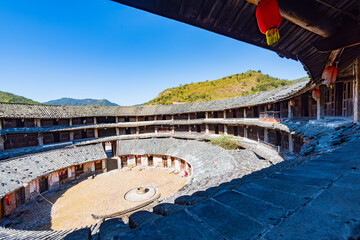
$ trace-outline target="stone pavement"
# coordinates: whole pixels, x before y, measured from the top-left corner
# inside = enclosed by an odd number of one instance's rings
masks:
[[[304,163],[280,171],[267,177],[242,185],[237,179],[221,185],[192,195],[175,202],[173,208],[168,202],[161,210],[161,205],[156,208],[153,214],[159,213],[165,216],[153,220],[130,231],[117,234],[112,239],[267,239],[359,239],[360,232],[360,139],[355,139],[332,151]],[[182,208],[174,207],[179,204],[183,204]],[[137,218],[132,221],[141,221]]]

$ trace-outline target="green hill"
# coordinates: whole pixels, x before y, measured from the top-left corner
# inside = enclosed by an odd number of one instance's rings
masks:
[[[63,98],[59,99],[46,102],[45,103],[45,104],[54,105],[63,105],[82,106],[118,106],[118,105],[109,101],[105,99],[98,100],[96,99],[80,99],[66,98]]]
[[[269,90],[303,81],[307,81],[308,77],[290,81],[271,77],[271,76],[262,74],[261,71],[246,71],[248,72],[228,76],[217,80],[193,83],[184,85],[178,87],[167,89],[161,93],[154,99],[144,105],[150,105],[163,104],[161,105],[171,104],[174,102],[184,103],[214,100],[247,95],[263,91]]]
[[[0,91],[0,102],[11,103],[16,103],[33,104],[43,104],[38,102],[37,102],[27,98],[13,94],[6,92],[4,92]]]

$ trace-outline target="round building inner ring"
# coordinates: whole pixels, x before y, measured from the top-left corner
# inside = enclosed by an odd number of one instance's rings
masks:
[[[87,171],[86,166],[81,175],[70,178],[63,179],[57,183],[52,183],[53,187],[46,191],[41,193],[35,198],[18,207],[11,217],[11,221],[17,223],[11,227],[17,229],[40,230],[67,230],[81,228],[93,225],[103,220],[106,216],[119,217],[123,217],[125,223],[129,214],[124,214],[130,209],[144,209],[138,205],[153,205],[173,195],[187,183],[191,177],[191,165],[181,159],[168,156],[156,155],[127,155],[118,157],[128,159],[128,164],[120,169],[116,169],[102,173],[105,169],[95,172]],[[134,195],[124,199],[124,196],[133,189],[138,192],[143,189],[145,194],[135,194],[140,197],[134,199]],[[153,162],[147,161],[139,165],[132,165],[132,160],[138,158],[145,160],[151,159]],[[52,178],[48,175],[35,180],[39,185],[39,179],[46,179],[50,182]],[[60,177],[63,170],[52,173]],[[80,165],[72,166],[77,170]],[[169,164],[164,164],[164,162],[169,159]],[[67,171],[71,171],[68,167]]]

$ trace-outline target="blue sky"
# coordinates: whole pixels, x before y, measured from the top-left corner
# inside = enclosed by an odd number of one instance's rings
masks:
[[[0,74],[1,90],[20,95],[42,102],[63,97],[108,99],[121,105],[133,105],[149,101],[164,89],[187,83],[217,79],[229,75],[246,71],[250,69],[257,70],[278,78],[293,79],[307,76],[299,62],[281,58],[275,53],[194,27],[132,8],[107,0],[0,0]]]

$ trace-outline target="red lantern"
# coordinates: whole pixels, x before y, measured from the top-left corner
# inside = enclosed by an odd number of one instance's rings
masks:
[[[316,100],[320,99],[320,90],[318,89],[314,89],[312,92],[312,97]]]
[[[324,79],[323,83],[327,85],[333,85],[335,83],[337,76],[337,71],[338,71],[336,67],[332,66],[331,66],[329,67],[328,67],[324,70],[322,75],[322,79]]]
[[[271,106],[273,105],[269,104],[267,105],[268,109],[271,109]]]
[[[292,99],[290,101],[290,106],[295,107],[295,101],[296,100]]]
[[[280,25],[281,21],[281,18],[278,5],[276,0],[262,0],[258,5],[256,11],[256,16],[258,25],[261,32],[261,33],[266,34],[266,38],[268,46],[269,45],[271,45],[277,42],[280,38],[279,30],[278,29]]]

